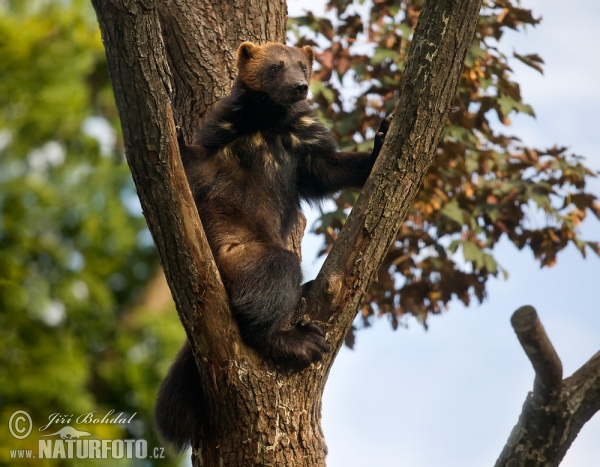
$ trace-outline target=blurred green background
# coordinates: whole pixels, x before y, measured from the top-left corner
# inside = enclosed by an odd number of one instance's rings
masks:
[[[105,56],[93,8],[87,0],[65,2],[7,2],[0,5],[0,408],[2,427],[0,431],[0,465],[95,465],[93,461],[10,461],[8,449],[37,448],[38,435],[55,432],[61,425],[21,440],[15,440],[6,429],[9,417],[15,410],[25,410],[33,417],[34,431],[48,422],[50,414],[77,415],[93,411],[101,416],[110,410],[136,416],[128,427],[106,424],[86,427],[96,438],[147,439],[149,448],[161,444],[154,438],[150,417],[156,389],[184,337],[165,287],[152,285],[159,279],[157,259],[124,158],[117,114],[107,73]]]

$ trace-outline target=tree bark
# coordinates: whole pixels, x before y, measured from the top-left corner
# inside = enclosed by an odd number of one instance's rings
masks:
[[[156,4],[150,0],[92,0],[98,16],[124,136],[127,157],[140,199],[180,316],[198,364],[207,410],[207,423],[193,445],[193,464],[199,466],[243,466],[252,465],[323,466],[327,450],[321,428],[321,399],[328,372],[369,286],[416,193],[431,162],[456,89],[464,58],[476,25],[481,0],[443,0],[426,2],[418,25],[402,87],[402,100],[374,171],[324,267],[309,298],[308,308],[313,317],[324,321],[332,351],[322,362],[300,372],[279,369],[244,345],[229,310],[227,298],[199,220],[181,164],[175,134],[175,122],[182,127],[187,140],[191,139],[208,106],[227,92],[233,73],[234,52],[241,41],[284,40],[286,8],[282,0],[259,0],[224,2],[195,2],[188,0]]]

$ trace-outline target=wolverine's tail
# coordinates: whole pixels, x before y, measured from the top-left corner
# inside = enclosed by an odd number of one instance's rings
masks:
[[[184,450],[198,434],[201,427],[203,412],[202,393],[198,371],[190,345],[187,340],[178,354],[159,390],[154,412],[155,425],[161,439],[170,445],[178,453]]]

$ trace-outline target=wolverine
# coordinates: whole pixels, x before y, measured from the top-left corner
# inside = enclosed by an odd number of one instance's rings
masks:
[[[219,101],[207,115],[191,146],[179,138],[180,150],[187,178],[210,246],[230,301],[230,306],[244,342],[278,365],[300,368],[319,360],[329,348],[323,332],[316,324],[302,317],[302,299],[310,285],[303,286],[300,261],[297,255],[286,248],[288,236],[298,223],[301,201],[317,202],[343,188],[361,188],[369,175],[383,143],[390,119],[381,121],[372,152],[339,152],[328,128],[317,119],[315,112],[306,101],[314,56],[310,46],[295,48],[276,43],[259,45],[244,41],[239,47],[236,60],[237,74],[230,95]],[[156,424],[161,437],[181,451],[198,431],[201,422],[202,398],[196,365],[187,341],[177,357],[160,389],[155,412]]]

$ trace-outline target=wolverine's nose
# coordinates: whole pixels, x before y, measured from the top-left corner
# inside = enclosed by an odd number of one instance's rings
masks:
[[[299,96],[305,95],[308,91],[308,85],[306,82],[302,81],[294,84],[294,89]]]

